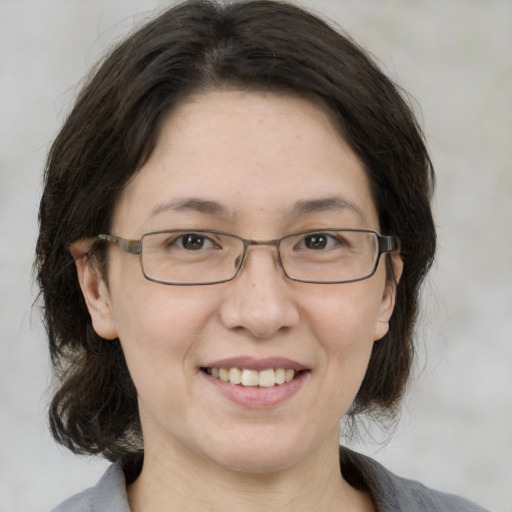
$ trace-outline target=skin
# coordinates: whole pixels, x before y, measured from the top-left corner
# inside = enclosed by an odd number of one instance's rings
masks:
[[[107,340],[119,337],[138,393],[145,448],[145,462],[141,475],[127,491],[131,507],[134,512],[169,510],[169,502],[178,510],[198,511],[237,508],[250,511],[270,506],[274,510],[375,510],[369,497],[351,487],[340,475],[338,456],[339,422],[350,406],[363,379],[373,344],[386,334],[394,303],[394,287],[386,277],[384,257],[372,278],[353,283],[321,285],[293,282],[284,276],[272,247],[252,246],[240,274],[230,282],[208,286],[179,287],[156,284],[143,278],[138,257],[111,247],[107,285],[84,257],[77,260],[80,281],[96,332]],[[219,229],[252,239],[267,240],[302,230],[333,227],[379,229],[378,217],[364,168],[320,106],[302,99],[274,94],[221,91],[196,95],[179,105],[167,118],[153,155],[122,193],[114,213],[112,234],[136,240],[151,230],[176,228]],[[300,363],[309,369],[298,391],[275,406],[255,408],[242,406],[224,397],[200,369],[213,361],[241,356],[253,358],[284,357]],[[298,213],[297,203],[335,197],[339,201]],[[219,208],[201,207],[182,203],[190,198],[216,203]],[[87,240],[73,245],[72,253],[79,256],[87,246]],[[401,259],[395,254],[392,261],[397,275],[401,273]]]

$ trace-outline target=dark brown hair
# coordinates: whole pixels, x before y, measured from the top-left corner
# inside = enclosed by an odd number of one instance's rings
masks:
[[[101,454],[112,460],[138,449],[141,436],[135,389],[128,372],[119,341],[105,341],[95,333],[79,286],[69,247],[72,242],[108,233],[113,211],[120,192],[154,150],[162,120],[177,103],[195,92],[225,88],[278,92],[298,95],[323,103],[366,168],[378,210],[381,232],[400,237],[404,270],[397,291],[396,305],[387,335],[374,346],[366,376],[349,414],[372,413],[377,416],[392,415],[401,399],[410,371],[413,354],[413,330],[416,320],[420,285],[432,262],[435,248],[435,231],[430,206],[434,174],[416,118],[401,92],[359,47],[340,31],[304,10],[290,4],[265,0],[222,4],[197,0],[177,5],[150,22],[117,46],[90,76],[49,153],[39,214],[40,227],[36,262],[52,361],[60,385],[50,406],[50,426],[56,439],[77,453]],[[105,247],[100,244],[94,250],[96,260],[105,261]]]

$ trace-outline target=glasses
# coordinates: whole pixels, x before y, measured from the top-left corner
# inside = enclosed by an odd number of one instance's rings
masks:
[[[340,229],[311,230],[287,235],[278,239],[263,241],[245,239],[233,234],[214,230],[188,230],[175,229],[145,233],[140,240],[131,240],[111,235],[102,234],[97,238],[113,243],[127,253],[139,255],[143,274],[149,280],[166,285],[206,285],[226,282],[235,278],[246,259],[248,246],[274,246],[277,251],[277,258],[286,276],[292,280],[307,283],[325,284],[346,283],[367,279],[375,273],[381,254],[399,249],[399,239],[393,236],[383,236],[372,230]]]

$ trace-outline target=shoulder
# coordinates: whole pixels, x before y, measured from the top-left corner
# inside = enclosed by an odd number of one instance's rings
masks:
[[[92,497],[93,493],[93,488],[84,491],[66,500],[56,507],[50,512],[88,512],[94,510]]]
[[[455,495],[434,490],[416,481],[406,479],[398,477],[390,473],[390,480],[394,479],[394,483],[393,487],[396,493],[395,496],[399,497],[402,507],[416,507],[414,508],[403,508],[403,510],[426,511],[436,510],[438,512],[488,512],[483,508],[476,504],[462,497]]]
[[[107,510],[110,512],[130,512],[126,494],[126,485],[124,473],[120,463],[115,463],[110,466],[96,485],[68,499],[52,510],[52,512],[103,512]]]
[[[374,460],[370,458],[341,447],[340,452],[340,463],[343,474],[352,485],[366,488],[371,494],[380,512],[429,512],[433,511],[440,512],[488,512],[483,508],[461,497],[434,490],[416,481],[398,477]]]

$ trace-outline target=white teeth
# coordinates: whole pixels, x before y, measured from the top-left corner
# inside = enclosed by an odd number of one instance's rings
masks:
[[[275,373],[273,369],[267,369],[269,370],[260,371],[259,374],[259,386],[262,387],[274,387],[275,385]]]
[[[231,368],[229,371],[229,381],[233,384],[240,384],[242,381],[243,376],[241,370],[237,368]]]
[[[241,382],[243,386],[258,386],[259,382],[258,371],[246,369],[243,369],[241,373]]]
[[[268,388],[283,384],[292,381],[296,373],[294,369],[286,369],[282,368],[274,369],[267,369],[260,371],[248,369],[241,369],[234,367],[232,368],[209,368],[206,370],[208,374],[225,382],[229,382],[235,385],[240,385],[250,387],[256,387],[256,386]]]
[[[285,373],[286,375],[285,369],[280,368],[275,370],[275,384],[283,384],[285,381],[286,383],[285,377]]]

